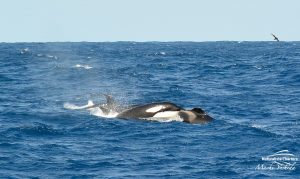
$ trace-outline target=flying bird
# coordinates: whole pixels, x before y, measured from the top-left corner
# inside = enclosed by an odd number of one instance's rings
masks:
[[[274,38],[274,41],[275,39],[278,43],[279,41],[278,37],[277,37],[273,34],[271,33],[271,34]]]

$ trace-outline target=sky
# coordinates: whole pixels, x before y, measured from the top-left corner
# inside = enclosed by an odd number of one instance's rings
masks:
[[[288,41],[300,41],[300,0],[0,0],[0,42],[23,42],[84,41],[98,42],[109,41],[221,41],[225,40],[242,41],[268,41],[273,39],[270,33],[276,34],[281,40]]]

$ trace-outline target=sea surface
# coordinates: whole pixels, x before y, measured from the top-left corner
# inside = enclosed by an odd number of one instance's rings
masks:
[[[300,42],[146,42],[114,42],[92,43],[86,42],[66,43],[0,43],[0,178],[256,178],[300,178]],[[66,103],[82,106],[91,100],[95,103],[105,103],[104,94],[112,95],[121,105],[130,105],[169,101],[187,109],[200,107],[215,119],[208,124],[192,124],[175,121],[162,122],[143,120],[125,120],[112,117],[100,117],[87,110],[71,110],[64,107]],[[278,157],[283,152],[286,157],[282,160],[269,161],[263,158],[274,154]],[[287,160],[292,156],[294,160]]]

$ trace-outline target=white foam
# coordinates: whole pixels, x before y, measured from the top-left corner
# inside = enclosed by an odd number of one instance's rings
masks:
[[[88,65],[85,65],[77,64],[73,67],[77,68],[81,68],[88,69],[94,68]]]
[[[23,48],[25,49],[21,49],[20,53],[23,54],[27,53],[28,51],[29,53],[29,48]]]
[[[254,66],[256,69],[261,70],[263,68],[260,66]]]
[[[256,124],[252,124],[251,127],[259,129],[261,129],[265,128],[265,125]]]
[[[64,108],[67,109],[75,110],[76,109],[80,109],[80,107],[70,103],[64,103]]]
[[[56,56],[47,54],[45,55],[39,53],[39,54],[36,55],[39,57],[40,57],[44,56],[48,58],[52,58],[56,60],[59,58]]]
[[[66,103],[64,104],[64,108],[74,110],[86,109],[90,111],[90,114],[95,116],[109,118],[113,118],[117,116],[118,114],[118,113],[112,110],[110,110],[108,114],[104,114],[102,110],[98,107],[93,107],[94,105],[93,101],[89,100],[88,103],[88,104],[82,106],[78,106],[74,104],[70,103]]]
[[[54,58],[54,56],[52,55],[48,55],[47,53],[46,57],[50,58]]]
[[[89,100],[87,105],[82,106],[78,106],[70,103],[66,103],[64,104],[64,108],[74,110],[81,109],[85,109],[94,105],[94,103],[90,100]]]
[[[110,110],[108,114],[104,114],[103,111],[98,107],[94,107],[96,108],[91,108],[89,109],[90,113],[90,114],[95,116],[109,118],[113,118],[117,117],[118,113],[114,111]]]

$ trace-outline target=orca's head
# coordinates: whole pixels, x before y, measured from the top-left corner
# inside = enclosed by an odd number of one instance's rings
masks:
[[[191,111],[198,114],[203,114],[201,115],[206,114],[205,111],[200,108],[193,108]]]
[[[194,108],[190,111],[193,112],[197,117],[196,119],[203,122],[203,123],[208,122],[214,119],[205,112],[205,111],[200,108]]]

